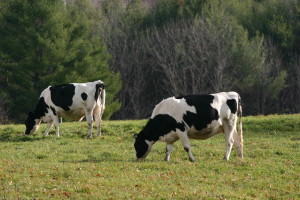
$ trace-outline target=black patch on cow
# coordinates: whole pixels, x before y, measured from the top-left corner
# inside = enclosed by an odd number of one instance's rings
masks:
[[[25,129],[25,134],[29,134],[30,132],[33,128],[35,124],[35,119],[39,119],[44,116],[48,111],[49,106],[45,103],[44,97],[41,97],[38,102],[33,113],[31,112],[29,112],[27,118],[25,122],[26,130]]]
[[[82,99],[85,101],[87,98],[88,96],[84,91],[81,95]]]
[[[44,97],[41,97],[38,102],[38,104],[37,104],[35,109],[33,113],[35,119],[39,119],[44,116],[45,116],[45,115],[48,111],[49,106],[45,103]]]
[[[217,110],[210,105],[213,101],[214,97],[213,95],[207,95],[209,94],[205,95],[191,95],[187,96],[177,97],[177,99],[181,99],[184,98],[189,106],[194,106],[196,109],[196,113],[191,112],[187,111],[187,113],[183,116],[183,120],[189,127],[194,126],[196,130],[201,130],[207,127],[207,125],[211,123],[214,120],[218,120],[219,118],[219,114]]]
[[[134,146],[137,154],[137,158],[141,158],[144,156],[148,149],[148,145],[145,141],[145,140],[157,142],[156,141],[160,139],[158,138],[167,134],[172,131],[174,131],[178,128],[183,132],[185,128],[183,123],[179,123],[172,117],[166,114],[159,114],[154,117],[154,118],[149,120],[144,128],[140,133],[140,134],[136,135],[136,140]]]
[[[70,106],[71,106],[73,102],[72,99],[75,93],[75,86],[72,84],[62,84],[64,85],[59,85],[50,87],[51,97],[52,102],[57,106],[62,108],[66,111],[70,110]]]
[[[172,131],[174,131],[178,128],[182,131],[186,130],[183,123],[179,123],[172,117],[166,114],[158,114],[160,115],[156,115],[153,119],[150,119],[143,130],[145,133],[145,138],[150,141],[155,141],[159,140],[159,136],[163,136]]]
[[[26,120],[25,123],[26,128],[25,133],[26,135],[30,134],[30,132],[33,128],[35,124],[35,122],[34,117],[32,112],[29,112]]]
[[[134,147],[136,151],[136,156],[137,158],[141,158],[145,155],[147,151],[149,146],[148,145],[145,140],[145,134],[142,130],[140,133],[141,134],[135,135],[135,140]]]
[[[56,111],[51,105],[50,108],[52,111],[54,115],[56,115]]]
[[[231,113],[235,114],[237,111],[237,103],[235,99],[228,99],[230,100],[226,100],[228,101],[226,102],[229,107],[231,111]]]
[[[99,91],[104,89],[104,84],[103,83],[100,83],[96,84],[95,88],[96,86],[95,91],[95,96],[94,97],[96,102],[98,98],[100,93],[101,92]]]
[[[188,153],[189,152],[189,148],[188,147],[184,147],[184,150]]]

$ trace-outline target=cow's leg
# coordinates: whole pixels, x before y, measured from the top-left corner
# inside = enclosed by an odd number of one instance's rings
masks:
[[[189,160],[192,162],[196,161],[195,160],[193,155],[192,154],[190,143],[186,132],[179,132],[178,134],[179,138],[181,141],[183,145],[184,149],[188,154]]]
[[[226,150],[224,158],[225,160],[229,160],[230,155],[234,141],[233,135],[234,129],[234,120],[227,120],[223,123],[225,135]]]
[[[173,143],[167,143],[166,148],[166,150],[165,161],[169,161],[170,159],[170,155],[172,151],[172,149]]]
[[[166,146],[166,150],[165,161],[169,161],[170,160],[170,156],[172,151],[172,149],[174,142],[176,142],[179,138],[177,137],[175,137],[171,139],[167,142]]]
[[[47,127],[44,133],[44,136],[47,136],[51,127],[52,127],[53,123],[53,121],[49,122],[48,121]]]
[[[92,127],[93,129],[92,125],[93,119],[92,112],[87,110],[86,113],[86,118],[88,126],[88,133],[87,138],[92,138]]]
[[[53,116],[53,121],[56,131],[56,137],[59,137],[59,118],[55,116],[54,118]]]
[[[101,136],[101,124],[102,122],[101,117],[99,117],[95,118],[95,119],[97,126],[97,135],[98,137]]]
[[[243,141],[242,139],[238,134],[235,128],[233,132],[234,145],[237,151],[239,157],[243,158]]]
[[[97,125],[97,135],[98,137],[101,136],[101,124],[102,120],[101,119],[102,115],[101,117],[101,112],[96,112],[94,115],[95,121]]]

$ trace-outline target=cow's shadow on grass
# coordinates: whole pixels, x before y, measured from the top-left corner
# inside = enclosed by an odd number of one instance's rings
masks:
[[[103,152],[102,154],[96,157],[97,156],[89,156],[86,158],[75,160],[64,160],[60,162],[75,163],[100,163],[109,161],[110,162],[119,162],[130,161],[130,159],[127,160],[117,156],[116,155],[112,156],[107,156],[108,153],[107,152]]]
[[[40,137],[36,135],[30,135],[28,136],[21,132],[16,132],[13,128],[9,127],[5,128],[0,131],[0,141],[3,142],[24,142],[33,141],[42,140],[46,139],[44,137]]]
[[[82,159],[74,160],[62,160],[59,162],[66,163],[93,163],[112,162],[116,162],[121,163],[119,162],[136,163],[152,163],[154,164],[159,162],[166,163],[170,163],[177,164],[182,162],[186,162],[189,163],[191,162],[187,159],[184,159],[180,161],[175,161],[177,160],[171,161],[164,161],[163,159],[159,160],[153,159],[147,159],[142,161],[138,161],[133,158],[124,158],[115,156],[111,158],[109,157],[105,157],[107,156],[103,155],[107,153],[103,153],[103,154],[96,158],[97,157],[90,157]]]
[[[131,159],[125,160],[121,158],[115,158],[111,159],[105,158],[92,159],[86,158],[88,159],[74,160],[62,160],[59,162],[66,163],[96,163],[109,162],[107,161],[112,162],[128,162],[132,161],[132,162],[135,160]]]
[[[135,160],[131,158],[123,158],[115,154],[107,152],[102,152],[101,154],[96,156],[97,155],[90,155],[84,158],[76,160],[61,160],[61,162],[72,163],[95,163],[110,162],[134,162]]]
[[[38,141],[46,140],[52,137],[49,136],[57,137],[55,135],[55,130],[51,131],[50,131],[48,136],[43,136],[44,130],[40,130],[36,133],[32,135],[25,135],[24,132],[19,131],[12,127],[6,127],[2,129],[0,129],[0,141],[3,142],[19,142]],[[86,138],[85,132],[76,132],[73,134],[67,134],[63,133],[63,137],[68,138]]]

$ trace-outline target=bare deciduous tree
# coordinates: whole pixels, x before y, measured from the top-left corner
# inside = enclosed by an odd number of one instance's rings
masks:
[[[299,113],[300,111],[300,55],[294,55],[290,65],[291,71],[292,74],[288,77],[291,79],[287,80],[289,84],[289,85],[280,92],[280,100],[279,98],[281,110],[286,113]]]
[[[110,63],[111,68],[120,72],[123,82],[122,89],[118,96],[122,104],[121,109],[115,114],[115,118],[142,118],[149,117],[153,108],[161,99],[171,96],[205,93],[213,93],[223,91],[235,90],[243,95],[246,103],[245,110],[247,114],[264,114],[272,112],[279,103],[274,102],[278,96],[279,91],[283,88],[285,75],[281,68],[282,57],[275,51],[275,47],[270,45],[262,46],[263,39],[259,37],[249,40],[247,32],[231,18],[222,13],[211,12],[206,16],[190,21],[176,21],[170,22],[161,27],[152,27],[143,32],[128,30],[121,17],[115,13],[110,13],[107,31],[104,36],[108,49],[112,56]],[[267,50],[271,54],[266,54]]]

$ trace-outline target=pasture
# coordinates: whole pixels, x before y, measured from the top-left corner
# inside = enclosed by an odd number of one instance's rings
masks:
[[[175,143],[171,157],[170,162],[164,162],[165,144],[161,142],[156,143],[146,160],[139,163],[134,161],[133,134],[138,133],[145,124],[147,120],[123,121],[103,121],[102,137],[96,138],[96,129],[93,130],[93,139],[86,139],[87,131],[86,122],[68,122],[60,124],[60,137],[56,139],[54,128],[52,128],[48,137],[41,136],[47,125],[43,124],[37,134],[28,136],[23,135],[25,126],[20,124],[0,125],[0,199],[129,199],[300,199],[300,115],[291,115],[252,116],[243,118],[244,136],[244,160],[239,159],[234,148],[228,163],[222,159],[225,150],[224,135],[220,134],[204,141],[191,140],[192,150],[196,160],[194,163],[189,162],[187,155],[179,141]]]

